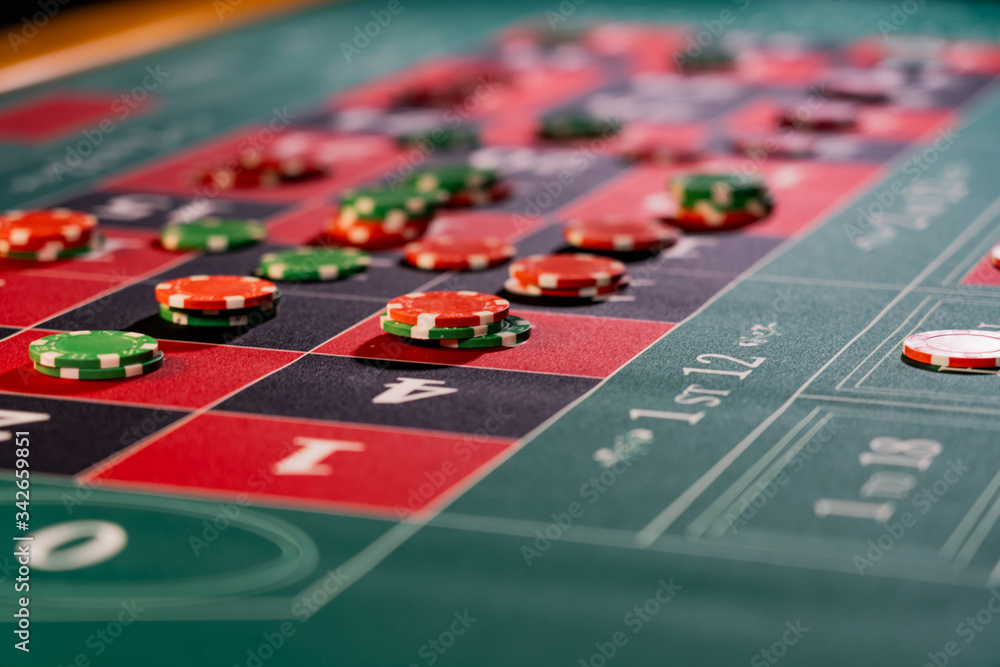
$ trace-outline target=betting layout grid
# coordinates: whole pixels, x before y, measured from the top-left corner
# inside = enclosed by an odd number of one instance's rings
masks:
[[[241,491],[234,471],[207,479],[192,478],[184,444],[202,442],[214,423],[231,441],[240,431],[260,433],[266,421],[289,455],[309,449],[286,442],[310,420],[323,421],[326,439],[366,430],[359,465],[416,469],[382,432],[366,429],[365,424],[413,431],[435,441],[418,453],[423,458],[470,451],[463,470],[428,498],[403,493],[424,481],[418,476],[331,497],[328,485],[278,484],[267,495],[388,514],[402,507],[419,511],[612,372],[684,318],[782,240],[808,226],[906,145],[945,124],[952,110],[988,81],[986,74],[955,74],[951,85],[922,89],[919,73],[905,62],[890,75],[906,77],[895,105],[864,109],[866,121],[848,135],[814,137],[807,162],[784,153],[755,165],[773,187],[779,208],[770,219],[739,234],[687,238],[669,251],[632,263],[632,294],[566,309],[546,304],[517,304],[539,328],[532,345],[498,355],[406,345],[378,332],[384,309],[374,313],[373,302],[427,288],[497,293],[506,278],[506,267],[469,274],[428,276],[399,265],[397,253],[384,253],[358,278],[328,285],[290,285],[281,318],[237,336],[200,327],[179,331],[148,312],[154,285],[196,274],[244,274],[262,252],[314,241],[318,222],[332,215],[335,194],[407,169],[414,160],[433,164],[461,159],[500,171],[513,186],[512,197],[437,219],[428,237],[490,234],[515,243],[518,258],[563,250],[564,238],[557,223],[596,212],[639,218],[659,209],[664,182],[692,165],[628,165],[592,144],[541,147],[534,137],[540,115],[612,114],[653,135],[666,123],[688,143],[704,143],[710,153],[695,165],[710,171],[743,168],[747,156],[730,155],[772,122],[774,108],[784,109],[836,66],[859,65],[868,52],[859,46],[830,52],[806,46],[791,59],[763,38],[748,47],[758,56],[753,75],[711,72],[695,77],[658,77],[644,64],[648,42],[636,51],[613,52],[597,29],[569,55],[585,62],[567,70],[565,44],[532,51],[533,85],[509,89],[490,81],[463,92],[462,123],[478,131],[486,147],[428,154],[399,151],[388,137],[442,123],[441,109],[392,109],[385,104],[392,91],[420,77],[440,80],[470,61],[447,59],[342,94],[298,123],[282,140],[313,143],[333,156],[334,172],[318,182],[254,192],[228,190],[215,199],[200,198],[189,177],[247,139],[246,131],[162,160],[55,205],[93,213],[108,231],[108,243],[88,256],[95,260],[12,278],[24,290],[43,283],[58,297],[48,304],[21,298],[10,324],[38,327],[5,340],[7,349],[19,351],[40,334],[81,329],[139,330],[156,338],[173,363],[152,382],[95,389],[89,396],[117,429],[158,407],[156,427],[113,441],[90,432],[73,451],[40,462],[45,471],[151,485]],[[267,225],[269,244],[218,255],[178,257],[150,244],[150,230],[168,223],[208,215],[261,219]],[[36,413],[59,414],[61,406],[48,397],[73,398],[74,391],[19,373],[19,386],[3,387]],[[357,395],[331,404],[323,389],[349,376]],[[111,465],[101,459],[140,440],[145,446]],[[263,441],[244,457],[247,466],[268,462]],[[50,423],[52,429],[71,429],[72,410]],[[632,71],[628,81],[613,75],[624,66]],[[801,137],[791,115],[789,137]],[[725,126],[722,133],[708,133],[708,124]],[[336,474],[351,475],[351,466],[338,466]],[[338,451],[314,447],[312,456]],[[179,429],[168,425],[186,416]],[[17,352],[9,361],[20,369]]]

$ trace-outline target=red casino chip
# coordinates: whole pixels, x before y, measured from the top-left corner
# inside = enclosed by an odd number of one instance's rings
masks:
[[[433,292],[416,292],[397,297],[387,303],[387,314],[395,321],[419,326],[436,327],[453,327],[476,326],[500,321],[507,317],[509,310],[509,301],[494,295],[468,291],[435,291]]]
[[[784,109],[779,115],[777,122],[780,127],[788,127],[801,130],[820,131],[824,132],[843,131],[851,129],[856,125],[858,113],[857,105],[849,102],[827,101],[814,108],[804,104]]]
[[[939,330],[914,334],[904,339],[904,355],[912,360],[930,365],[963,368],[991,368],[1000,366],[1000,332],[976,330]]]
[[[697,160],[704,153],[704,141],[698,137],[673,133],[669,134],[657,132],[657,128],[638,128],[633,130],[626,129],[619,142],[617,149],[618,155],[627,161],[669,165]]]
[[[546,289],[557,289],[591,287],[597,287],[614,283],[625,274],[625,266],[620,261],[588,254],[569,254],[537,255],[517,260],[510,266],[510,276],[527,285],[534,285]]]
[[[859,70],[850,72],[838,72],[831,75],[819,85],[817,91],[830,97],[870,104],[886,103],[890,98],[890,89],[895,83],[888,79],[888,75],[878,71]]]
[[[544,289],[534,285],[526,285],[514,278],[508,278],[504,284],[504,289],[513,294],[538,297],[575,298],[595,298],[608,297],[623,290],[629,286],[630,282],[629,277],[626,273],[618,282],[598,287],[588,287],[572,289]]]
[[[573,246],[584,249],[625,252],[670,246],[677,242],[681,235],[677,229],[653,220],[631,219],[624,219],[612,217],[568,220],[563,230],[565,239]]]
[[[196,175],[196,182],[202,185],[212,185],[221,189],[271,189],[290,184],[321,178],[327,175],[328,171],[327,167],[304,156],[281,157],[271,156],[256,151],[244,156],[235,164],[207,169]]]
[[[481,270],[503,262],[513,257],[517,251],[514,246],[497,238],[469,238],[439,237],[411,243],[405,247],[405,258],[408,263],[418,268],[429,270]]]
[[[97,225],[97,218],[91,214],[65,209],[48,209],[44,210],[10,211],[0,215],[0,243],[7,251],[26,252],[40,250],[57,242],[67,249],[86,245]]]
[[[156,285],[155,292],[157,301],[173,308],[201,310],[230,310],[262,305],[273,300],[276,287],[272,282],[249,276],[215,275],[197,275],[167,281]]]
[[[324,229],[327,239],[337,245],[346,245],[371,250],[394,248],[419,239],[426,231],[431,220],[410,220],[398,227],[358,221],[348,222],[339,217],[333,217]]]
[[[665,218],[665,222],[687,232],[725,231],[737,229],[762,220],[771,212],[771,208],[767,207],[761,211],[733,211],[725,212],[719,211],[709,206],[703,206],[698,209],[681,209],[677,211],[669,218]]]

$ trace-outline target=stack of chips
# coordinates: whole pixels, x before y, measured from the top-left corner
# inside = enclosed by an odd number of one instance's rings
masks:
[[[345,247],[310,246],[267,253],[261,256],[255,274],[272,280],[289,281],[303,281],[307,282],[336,280],[348,277],[365,270],[372,262],[369,254],[356,248]]]
[[[256,243],[266,238],[266,228],[256,220],[237,219],[205,218],[199,220],[183,223],[169,223],[161,229],[160,240],[162,246],[167,249],[181,251],[199,250],[207,252],[222,252]]]
[[[329,172],[328,166],[320,161],[308,151],[299,151],[293,154],[252,150],[244,152],[227,164],[207,169],[197,174],[196,182],[205,186],[213,186],[220,189],[251,188],[273,189],[281,186],[309,181],[325,177]]]
[[[617,121],[592,115],[584,112],[559,112],[546,115],[541,118],[537,130],[537,135],[540,139],[559,141],[578,140],[582,139],[607,138],[618,134],[621,130],[621,126]]]
[[[509,314],[509,301],[497,296],[470,291],[438,291],[410,293],[388,301],[386,313],[379,318],[382,329],[411,343],[455,349],[481,349],[518,346],[530,337],[532,326],[527,320]]]
[[[75,258],[101,246],[104,240],[97,230],[98,219],[91,214],[65,209],[42,209],[44,210],[10,211],[0,214],[0,258],[42,262]]]
[[[50,377],[74,380],[109,380],[130,378],[150,373],[162,367],[164,356],[160,350],[156,339],[140,333],[106,330],[78,331],[55,334],[36,339],[29,344],[29,357],[34,363],[35,370]]]
[[[197,275],[162,282],[156,286],[155,292],[161,318],[177,325],[203,327],[252,327],[274,318],[277,314],[281,296],[273,282],[250,276],[216,275]]]
[[[681,236],[680,231],[675,228],[651,219],[636,218],[632,219],[605,216],[570,220],[563,226],[564,239],[572,246],[583,249],[602,252],[625,253],[644,251],[654,251],[674,245]]]
[[[439,195],[444,192],[442,205],[453,207],[483,205],[499,201],[509,196],[511,189],[510,185],[502,180],[497,170],[477,168],[464,163],[426,167],[417,169],[405,179],[404,184],[418,191]]]
[[[447,193],[442,191],[423,191],[410,186],[401,186],[393,189],[381,187],[366,188],[347,192],[341,197],[339,213],[328,221],[324,230],[327,239],[335,244],[353,246],[365,249],[381,249],[395,247],[416,239],[425,234],[437,207],[447,199]]]
[[[568,305],[606,300],[627,288],[629,279],[623,263],[611,258],[582,253],[568,254],[537,255],[515,260],[509,267],[510,278],[504,283],[504,290],[514,298],[528,302],[538,299],[557,305],[562,304]]]
[[[670,180],[669,185],[676,207],[666,218],[667,222],[686,231],[719,231],[738,228],[765,218],[773,209],[773,202],[769,191],[763,179],[739,174],[714,174],[703,173],[677,176]]]

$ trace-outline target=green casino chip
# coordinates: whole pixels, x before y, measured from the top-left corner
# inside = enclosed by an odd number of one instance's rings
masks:
[[[256,220],[238,219],[206,218],[186,223],[172,223],[165,225],[161,231],[160,240],[162,246],[169,250],[201,250],[209,252],[223,252],[231,249],[254,244],[266,238],[266,228]]]
[[[501,347],[513,347],[529,339],[532,327],[531,323],[525,319],[514,316],[509,316],[501,322],[501,330],[496,333],[460,340],[443,340],[439,343],[443,347],[462,349],[471,349]]]
[[[251,313],[239,315],[208,316],[193,314],[189,311],[182,312],[171,308],[164,304],[159,304],[159,314],[162,320],[183,326],[206,327],[234,327],[255,326],[274,318],[278,312],[276,307],[268,309],[258,309]]]
[[[380,318],[381,328],[386,332],[407,338],[419,340],[447,340],[470,339],[474,337],[497,333],[501,330],[502,322],[491,323],[483,325],[460,327],[427,327],[407,324],[398,322],[383,314]]]
[[[303,247],[264,254],[260,258],[257,274],[266,278],[276,280],[320,281],[333,280],[353,274],[363,270],[372,262],[369,254],[359,249],[347,247]]]
[[[461,128],[455,129],[440,127],[425,131],[407,133],[397,136],[397,143],[401,148],[424,147],[429,147],[433,149],[452,150],[471,150],[480,146],[479,136],[477,130]]]
[[[539,129],[539,136],[545,139],[554,139],[558,140],[594,138],[619,134],[621,130],[621,124],[615,120],[597,117],[584,113],[578,112],[576,113],[555,113],[542,117]]]
[[[746,211],[755,214],[769,210],[772,206],[771,198],[765,182],[762,178],[737,174],[711,174],[704,173],[674,176],[669,183],[669,187],[675,198],[679,207],[683,209],[696,209],[699,204],[708,204],[718,211],[723,212]]]
[[[62,379],[79,380],[107,380],[131,378],[147,374],[159,369],[163,364],[164,356],[161,352],[151,359],[147,361],[114,368],[54,368],[42,365],[36,362],[34,366],[36,371],[45,375]]]
[[[119,368],[128,365],[149,361],[159,353],[158,342],[155,338],[140,333],[108,330],[87,330],[55,334],[43,337],[31,342],[28,347],[29,357],[36,364],[51,368],[100,369]]]
[[[732,68],[735,63],[735,56],[728,51],[716,48],[703,48],[695,52],[684,52],[675,57],[675,64],[680,72],[692,74],[700,72],[726,70]]]
[[[346,211],[353,212],[354,221],[362,222],[368,220],[376,222],[394,212],[404,213],[408,218],[427,218],[432,215],[436,206],[449,198],[447,192],[420,191],[410,186],[391,188],[368,188],[355,190],[344,193],[340,199],[341,215]]]
[[[480,169],[467,164],[447,165],[421,168],[416,170],[406,179],[405,183],[422,192],[430,192],[444,190],[450,194],[454,194],[469,189],[477,190],[486,188],[496,182],[499,178],[498,170],[491,169]]]

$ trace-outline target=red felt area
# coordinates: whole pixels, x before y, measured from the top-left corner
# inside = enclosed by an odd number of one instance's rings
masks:
[[[143,487],[159,488],[170,487],[170,491],[216,492],[235,497],[242,493],[254,498],[397,516],[418,512],[511,445],[511,440],[474,436],[245,415],[208,413],[197,417],[123,457],[96,474],[96,479],[138,483]],[[316,451],[317,444],[321,455],[302,462],[302,452]],[[299,456],[299,465],[290,457]]]
[[[747,158],[732,157],[701,161],[696,166],[697,171],[724,172],[732,169],[747,170],[765,177],[777,206],[769,218],[742,229],[745,233],[775,236],[793,236],[807,229],[832,210],[843,197],[870,178],[881,172],[881,167],[873,164],[824,164],[771,160],[758,164]],[[577,200],[557,213],[560,220],[589,216],[651,217],[650,197],[668,197],[666,182],[673,176],[695,168],[682,166],[649,166],[635,169]]]
[[[381,330],[377,314],[321,346],[314,352],[346,356],[399,361],[420,362],[602,378],[611,374],[673,327],[668,323],[524,311],[510,313],[527,319],[534,325],[528,342],[517,347],[479,350],[443,349],[411,345]]]
[[[153,162],[150,166],[129,172],[102,184],[106,189],[157,192],[185,196],[222,197],[235,200],[281,202],[297,202],[310,197],[326,195],[379,178],[404,165],[392,140],[386,137],[340,134],[316,131],[296,130],[283,133],[276,140],[270,129],[263,127],[242,131]],[[262,146],[269,150],[281,151],[287,145],[308,147],[309,152],[330,169],[327,177],[268,188],[229,188],[222,190],[198,184],[196,177],[202,170],[223,166],[249,147]]]
[[[54,332],[46,330],[29,330],[0,341],[0,392],[59,397],[181,408],[202,408],[286,365],[300,357],[301,353],[161,340],[160,347],[165,356],[163,367],[147,375],[122,380],[78,381],[50,377],[35,372],[26,348],[31,341]]]
[[[21,143],[44,143],[78,130],[89,128],[97,129],[102,121],[117,123],[126,112],[130,115],[140,112],[149,106],[148,101],[132,110],[121,102],[115,103],[119,96],[103,92],[63,91],[24,101],[0,111],[0,139]]]

